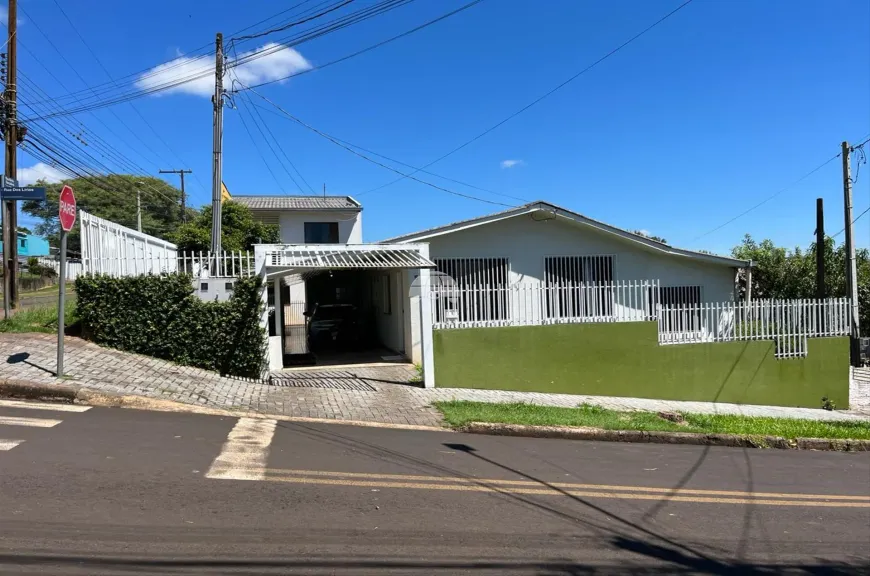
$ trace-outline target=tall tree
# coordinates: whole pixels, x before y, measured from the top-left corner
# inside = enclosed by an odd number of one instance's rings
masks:
[[[135,229],[137,225],[136,207],[137,203],[137,188],[141,193],[143,233],[166,239],[173,234],[181,223],[180,191],[159,178],[134,175],[109,175],[90,178],[77,178],[54,184],[40,182],[36,184],[46,188],[46,201],[25,201],[22,206],[22,211],[40,220],[35,227],[35,233],[48,238],[50,245],[57,247],[59,243],[58,198],[64,183],[73,187],[78,207],[98,217]],[[68,236],[68,249],[74,253],[80,252],[80,237],[77,225]]]
[[[816,298],[816,243],[812,243],[806,252],[797,247],[791,250],[776,246],[771,240],[755,241],[750,235],[746,235],[742,243],[731,251],[736,259],[753,260],[752,287],[753,298]],[[846,282],[846,253],[845,244],[836,245],[834,240],[828,236],[823,247],[826,273],[824,294],[828,297],[848,297]],[[870,333],[870,250],[858,249],[856,253],[858,284],[859,321],[863,335]],[[745,292],[746,277],[740,278],[741,290]]]
[[[222,226],[222,248],[226,251],[252,250],[254,244],[263,243],[276,243],[280,241],[279,229],[277,225],[266,225],[255,220],[250,210],[244,205],[231,201],[223,202],[221,214]],[[212,210],[211,205],[205,205],[195,219],[179,227],[177,231],[172,235],[171,240],[177,244],[180,252],[192,253],[201,251],[205,252],[210,250],[212,217]]]

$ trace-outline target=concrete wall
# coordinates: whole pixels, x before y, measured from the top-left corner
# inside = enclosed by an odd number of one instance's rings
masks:
[[[711,302],[730,301],[734,299],[735,269],[726,266],[704,263],[685,257],[660,253],[614,235],[563,219],[542,220],[540,213],[533,215],[524,215],[439,236],[429,239],[430,258],[497,257],[509,259],[511,284],[522,282],[540,282],[544,277],[544,258],[548,256],[615,255],[614,280],[660,280],[662,286],[702,286],[702,301]]]
[[[657,324],[648,322],[606,324],[571,324],[547,326],[434,330],[436,385],[442,387],[494,389],[700,401],[709,401],[818,408],[824,395],[841,408],[849,406],[849,340],[845,337],[809,339],[807,358],[775,359],[773,341],[748,341],[661,346],[657,344]]]
[[[279,226],[282,243],[293,244],[305,244],[304,227],[304,222],[338,222],[339,234],[339,243],[350,244],[357,244],[362,243],[362,213],[350,211],[313,211],[309,212],[293,211],[280,212],[279,219]]]
[[[405,334],[403,318],[403,310],[404,304],[401,289],[401,271],[379,271],[377,272],[369,272],[373,281],[372,285],[373,291],[370,295],[376,331],[381,342],[385,347],[398,352],[405,352]]]

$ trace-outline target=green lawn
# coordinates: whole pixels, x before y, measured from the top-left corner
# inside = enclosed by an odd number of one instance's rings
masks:
[[[0,319],[0,332],[15,333],[24,333],[33,332],[52,333],[57,331],[57,322],[58,318],[57,305],[36,306],[17,311],[8,319]],[[75,319],[75,301],[67,301],[65,308],[65,324],[70,327]]]
[[[470,422],[480,422],[551,426],[581,426],[615,430],[661,431],[738,434],[756,436],[770,435],[788,438],[870,439],[870,422],[837,421],[827,422],[780,418],[770,418],[718,415],[684,414],[685,426],[661,418],[653,412],[621,412],[584,404],[576,408],[547,407],[520,403],[487,403],[463,401],[447,401],[434,403],[449,425],[458,428]]]

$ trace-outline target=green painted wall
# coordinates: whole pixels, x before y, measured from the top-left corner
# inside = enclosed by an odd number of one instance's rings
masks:
[[[436,386],[669,399],[820,408],[822,396],[828,395],[840,409],[848,406],[849,338],[810,339],[807,358],[776,360],[773,341],[716,343],[659,346],[656,323],[587,324],[446,330],[434,330],[435,374]]]

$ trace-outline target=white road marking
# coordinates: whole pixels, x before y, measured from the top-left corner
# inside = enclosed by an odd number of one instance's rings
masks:
[[[0,425],[22,426],[48,428],[53,427],[62,422],[62,420],[39,418],[12,417],[8,416],[0,416]]]
[[[219,454],[206,474],[207,478],[231,479],[240,480],[263,480],[265,476],[265,469],[269,452],[269,448],[273,438],[277,421],[272,419],[240,418],[230,432]]]
[[[74,412],[78,413],[85,412],[92,408],[89,406],[84,406],[67,404],[38,403],[10,400],[0,400],[0,407],[23,409],[28,409],[52,411],[65,412]]]
[[[0,451],[6,451],[10,450],[25,441],[21,440],[8,440],[0,439]]]

